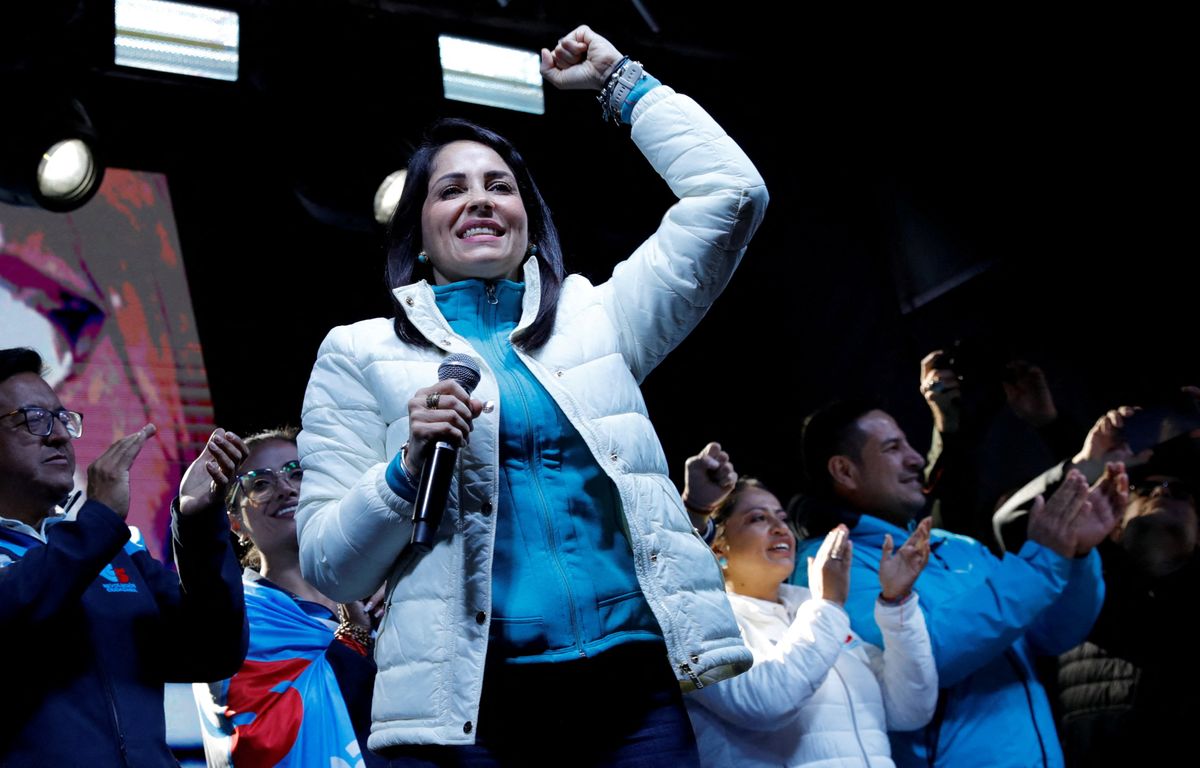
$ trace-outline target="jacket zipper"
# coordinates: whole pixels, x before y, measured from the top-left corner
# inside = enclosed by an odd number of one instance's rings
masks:
[[[114,730],[117,738],[117,742],[123,766],[130,766],[127,746],[121,726],[114,693],[109,679],[102,669],[98,671],[105,693]]]
[[[568,576],[562,562],[555,542],[554,529],[542,487],[539,472],[533,471],[530,476],[537,499],[542,526],[551,554],[551,559],[559,576],[566,597],[577,656],[586,657],[577,611],[576,603]],[[511,388],[515,398],[520,401],[527,425],[533,423],[528,402],[517,378],[505,372],[511,383],[517,384]],[[497,359],[502,361],[504,357],[504,350],[498,342],[495,333],[490,332],[495,328],[495,308],[486,315],[489,319],[489,331],[487,335],[497,355]],[[535,440],[531,432],[527,434],[527,453],[532,461],[537,461],[540,467],[540,456],[535,453]],[[484,283],[489,304],[494,305],[498,304],[493,283]]]
[[[838,679],[841,684],[845,694],[852,726],[856,741],[864,759],[864,765],[870,768],[870,760],[867,751],[862,743],[857,720],[853,699],[849,687],[841,673],[837,670],[835,661],[835,666],[831,667],[831,671]]]
[[[1032,696],[1028,683],[1028,679],[1017,655],[1011,648],[1005,650],[1004,655],[1023,686],[1035,733],[1041,754],[1043,766],[1048,766],[1048,760],[1045,746],[1039,726]]]
[[[698,676],[694,672],[688,663],[684,662],[679,665],[680,669],[685,675],[689,677],[696,689],[702,689],[704,685]]]

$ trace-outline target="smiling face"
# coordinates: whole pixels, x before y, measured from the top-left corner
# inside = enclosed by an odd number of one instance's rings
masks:
[[[237,490],[235,498],[236,512],[230,515],[233,528],[239,535],[248,536],[261,553],[266,563],[286,557],[294,559],[298,552],[294,515],[298,504],[299,488],[283,481],[275,481],[268,496],[259,500],[252,499],[242,490]],[[278,474],[284,465],[298,459],[298,450],[294,443],[280,439],[269,439],[254,445],[238,471],[239,476],[253,470],[269,469]]]
[[[434,158],[427,195],[421,211],[421,230],[423,247],[432,268],[435,283],[440,285],[464,279],[518,279],[528,246],[528,217],[512,170],[496,152],[486,145],[471,141],[454,141],[442,147]]]
[[[750,487],[742,491],[713,546],[715,552],[726,559],[725,574],[727,582],[735,592],[765,599],[774,599],[780,584],[790,576],[795,565],[795,538],[787,523],[787,514],[773,494],[761,487]]]
[[[862,448],[858,457],[834,457],[831,462],[842,459],[850,459],[841,472],[835,472],[831,463],[831,470],[834,474],[838,493],[862,511],[881,517],[902,527],[924,509],[926,499],[922,489],[924,460],[909,444],[904,433],[892,417],[883,411],[873,410],[864,414],[856,422],[862,436]]]
[[[36,526],[74,486],[75,455],[72,441],[60,419],[52,419],[52,430],[48,436],[38,437],[29,432],[24,422],[25,416],[19,413],[0,418],[0,514]],[[0,382],[0,414],[7,414],[20,407],[38,406],[54,412],[64,407],[49,385],[36,373],[18,373]]]

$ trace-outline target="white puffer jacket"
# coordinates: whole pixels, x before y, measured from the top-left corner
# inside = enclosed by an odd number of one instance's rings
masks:
[[[885,639],[885,651],[866,643],[851,631],[848,614],[837,603],[811,599],[807,588],[783,584],[780,605],[731,593],[730,600],[746,641],[754,653],[754,667],[745,674],[702,690],[686,699],[697,736],[703,768],[737,768],[813,766],[824,768],[893,768],[887,730],[912,730],[924,726],[933,716],[938,694],[937,675],[926,625],[916,595],[901,605],[876,604],[875,617]]]
[[[437,347],[417,350],[398,341],[387,318],[335,328],[322,344],[305,397],[299,446],[305,476],[297,520],[304,577],[337,601],[360,599],[388,579],[388,608],[375,650],[379,668],[373,702],[372,750],[403,744],[465,744],[473,741],[491,617],[491,573],[497,484],[500,398],[495,375],[485,367],[474,397],[497,402],[497,409],[476,419],[469,446],[460,451],[457,475],[434,548],[422,557],[405,548],[411,535],[411,505],[391,491],[384,478],[386,466],[408,437],[407,401],[415,390],[436,381],[438,361],[448,352],[473,352],[438,312],[432,289],[423,281],[394,291],[413,325]],[[703,686],[745,670],[751,661],[725,597],[721,575],[709,550],[688,522],[637,384],[689,333],[724,287],[762,216],[768,198],[762,179],[743,152],[693,100],[660,86],[639,100],[631,129],[634,141],[680,199],[666,214],[658,230],[599,287],[574,274],[564,281],[552,339],[534,354],[517,352],[580,433],[620,495],[639,584],[662,629],[670,661],[685,688]],[[535,319],[540,297],[538,268],[531,258],[523,268],[526,287],[518,332]]]

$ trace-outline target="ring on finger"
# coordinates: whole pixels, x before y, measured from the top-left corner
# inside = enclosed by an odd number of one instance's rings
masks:
[[[440,398],[440,393],[429,393],[426,397],[425,404],[426,408],[431,409],[438,409]]]

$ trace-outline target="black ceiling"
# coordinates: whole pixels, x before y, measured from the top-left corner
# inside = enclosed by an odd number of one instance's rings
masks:
[[[998,339],[1044,364],[1067,406],[1089,422],[1095,411],[1161,386],[1200,379],[1191,345],[1194,241],[1182,232],[1194,200],[1195,133],[1172,19],[1085,16],[1004,6],[966,16],[961,9],[826,12],[812,5],[753,2],[725,6],[653,2],[442,2],[428,5],[362,1],[270,0],[208,3],[241,13],[242,79],[233,85],[119,70],[111,65],[111,2],[43,0],[0,16],[11,44],[0,57],[5,78],[62,84],[85,102],[112,165],[167,172],[219,421],[243,430],[295,419],[317,344],[331,326],[389,312],[379,233],[367,223],[373,189],[434,117],[451,114],[475,119],[511,137],[527,156],[559,223],[570,268],[599,280],[655,226],[671,197],[640,159],[623,130],[600,124],[595,101],[585,94],[548,92],[543,117],[444,101],[435,40],[442,31],[536,49],[586,21],[663,80],[706,105],[760,166],[773,196],[765,224],[726,294],[703,324],[646,384],[647,400],[674,466],[710,438],[724,441],[744,468],[789,491],[793,486],[794,433],[805,412],[841,391],[866,389],[885,393],[918,444],[929,426],[916,387],[917,362],[926,350],[966,334]],[[924,270],[946,263],[981,267],[981,274],[918,309],[906,311],[905,296]]]

